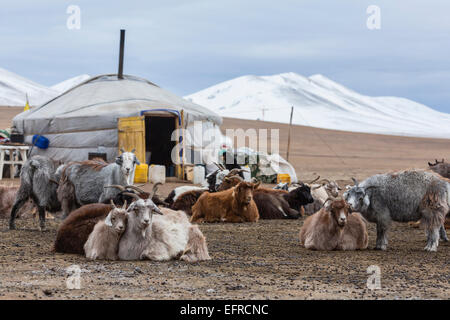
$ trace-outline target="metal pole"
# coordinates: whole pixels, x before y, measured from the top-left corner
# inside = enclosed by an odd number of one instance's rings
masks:
[[[120,31],[120,47],[119,60],[118,77],[119,79],[123,79],[123,69],[124,51],[125,32],[124,28],[123,30],[122,28]]]
[[[290,143],[291,130],[293,114],[293,105],[291,108],[290,120],[288,132],[288,139],[287,146],[286,161],[290,160],[289,159]]]

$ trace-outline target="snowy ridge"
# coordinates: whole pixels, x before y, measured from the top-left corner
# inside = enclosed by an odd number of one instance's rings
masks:
[[[88,79],[90,76],[85,74],[63,81],[51,87],[47,87],[34,82],[4,69],[0,68],[0,106],[24,107],[26,102],[26,97],[28,94],[28,99],[31,106],[38,106],[50,100],[71,88]]]
[[[283,73],[278,75],[268,76],[244,76],[223,82],[185,97],[187,99],[209,108],[225,117],[289,123],[290,109],[294,105],[293,124],[348,131],[387,134],[430,137],[450,138],[450,114],[439,112],[424,105],[404,98],[394,97],[373,97],[362,95],[343,86],[321,75],[315,75],[308,77],[304,77],[295,73]]]

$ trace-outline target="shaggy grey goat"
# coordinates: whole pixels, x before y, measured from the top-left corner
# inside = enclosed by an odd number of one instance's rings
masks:
[[[27,160],[23,166],[21,171],[20,178],[21,183],[10,215],[9,229],[16,229],[15,220],[17,212],[27,201],[30,197],[38,208],[40,224],[39,227],[42,232],[45,228],[45,211],[56,212],[60,210],[60,204],[57,198],[56,190],[58,185],[55,182],[59,180],[61,172],[62,166],[57,167],[57,164],[51,159],[47,157],[36,155]]]
[[[125,202],[122,208],[117,208],[112,200],[111,201],[112,209],[104,220],[98,221],[84,245],[85,257],[91,260],[101,259],[102,260],[118,260],[118,246],[121,236],[125,230],[127,223],[128,214],[126,210],[127,203]]]
[[[134,168],[134,164],[139,164],[134,152],[124,152],[122,148],[122,154],[116,158],[115,163],[109,164],[99,159],[80,162],[73,162],[64,166],[58,190],[58,198],[61,203],[64,219],[73,210],[86,204],[95,203],[103,203],[112,199],[121,191],[116,188],[104,188],[109,185],[120,185],[124,186],[128,185],[127,181]]]
[[[350,206],[350,210],[360,212],[368,221],[377,223],[377,232],[376,249],[386,250],[388,242],[387,231],[392,220],[401,222],[416,221],[420,219],[425,228],[427,235],[426,251],[437,251],[440,229],[443,228],[444,218],[450,207],[450,182],[432,173],[421,170],[409,170],[400,172],[374,175],[359,183],[353,178],[355,185],[344,193],[344,197]]]

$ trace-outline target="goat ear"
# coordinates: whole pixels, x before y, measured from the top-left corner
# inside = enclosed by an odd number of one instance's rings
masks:
[[[331,207],[332,201],[331,199],[327,199],[324,204],[324,206],[325,210],[331,212]]]
[[[122,146],[120,149],[120,150],[123,154],[124,153],[126,152]]]
[[[107,216],[105,220],[105,224],[110,227],[112,227],[112,223],[111,219],[112,213],[110,212]]]
[[[135,153],[136,149],[134,147],[131,151],[131,153]]]
[[[140,165],[141,164],[137,157],[135,155],[135,161],[137,165]]]
[[[122,156],[120,156],[116,157],[116,161],[115,159],[116,164],[121,165],[123,164],[123,160]]]
[[[429,162],[428,163],[429,166],[433,166],[433,164]]]

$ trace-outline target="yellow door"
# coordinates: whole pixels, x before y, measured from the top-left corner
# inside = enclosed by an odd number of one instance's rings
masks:
[[[126,151],[130,151],[135,148],[135,153],[138,159],[142,163],[146,163],[145,154],[145,116],[137,116],[139,117],[118,118],[118,142],[119,152],[122,147]]]

